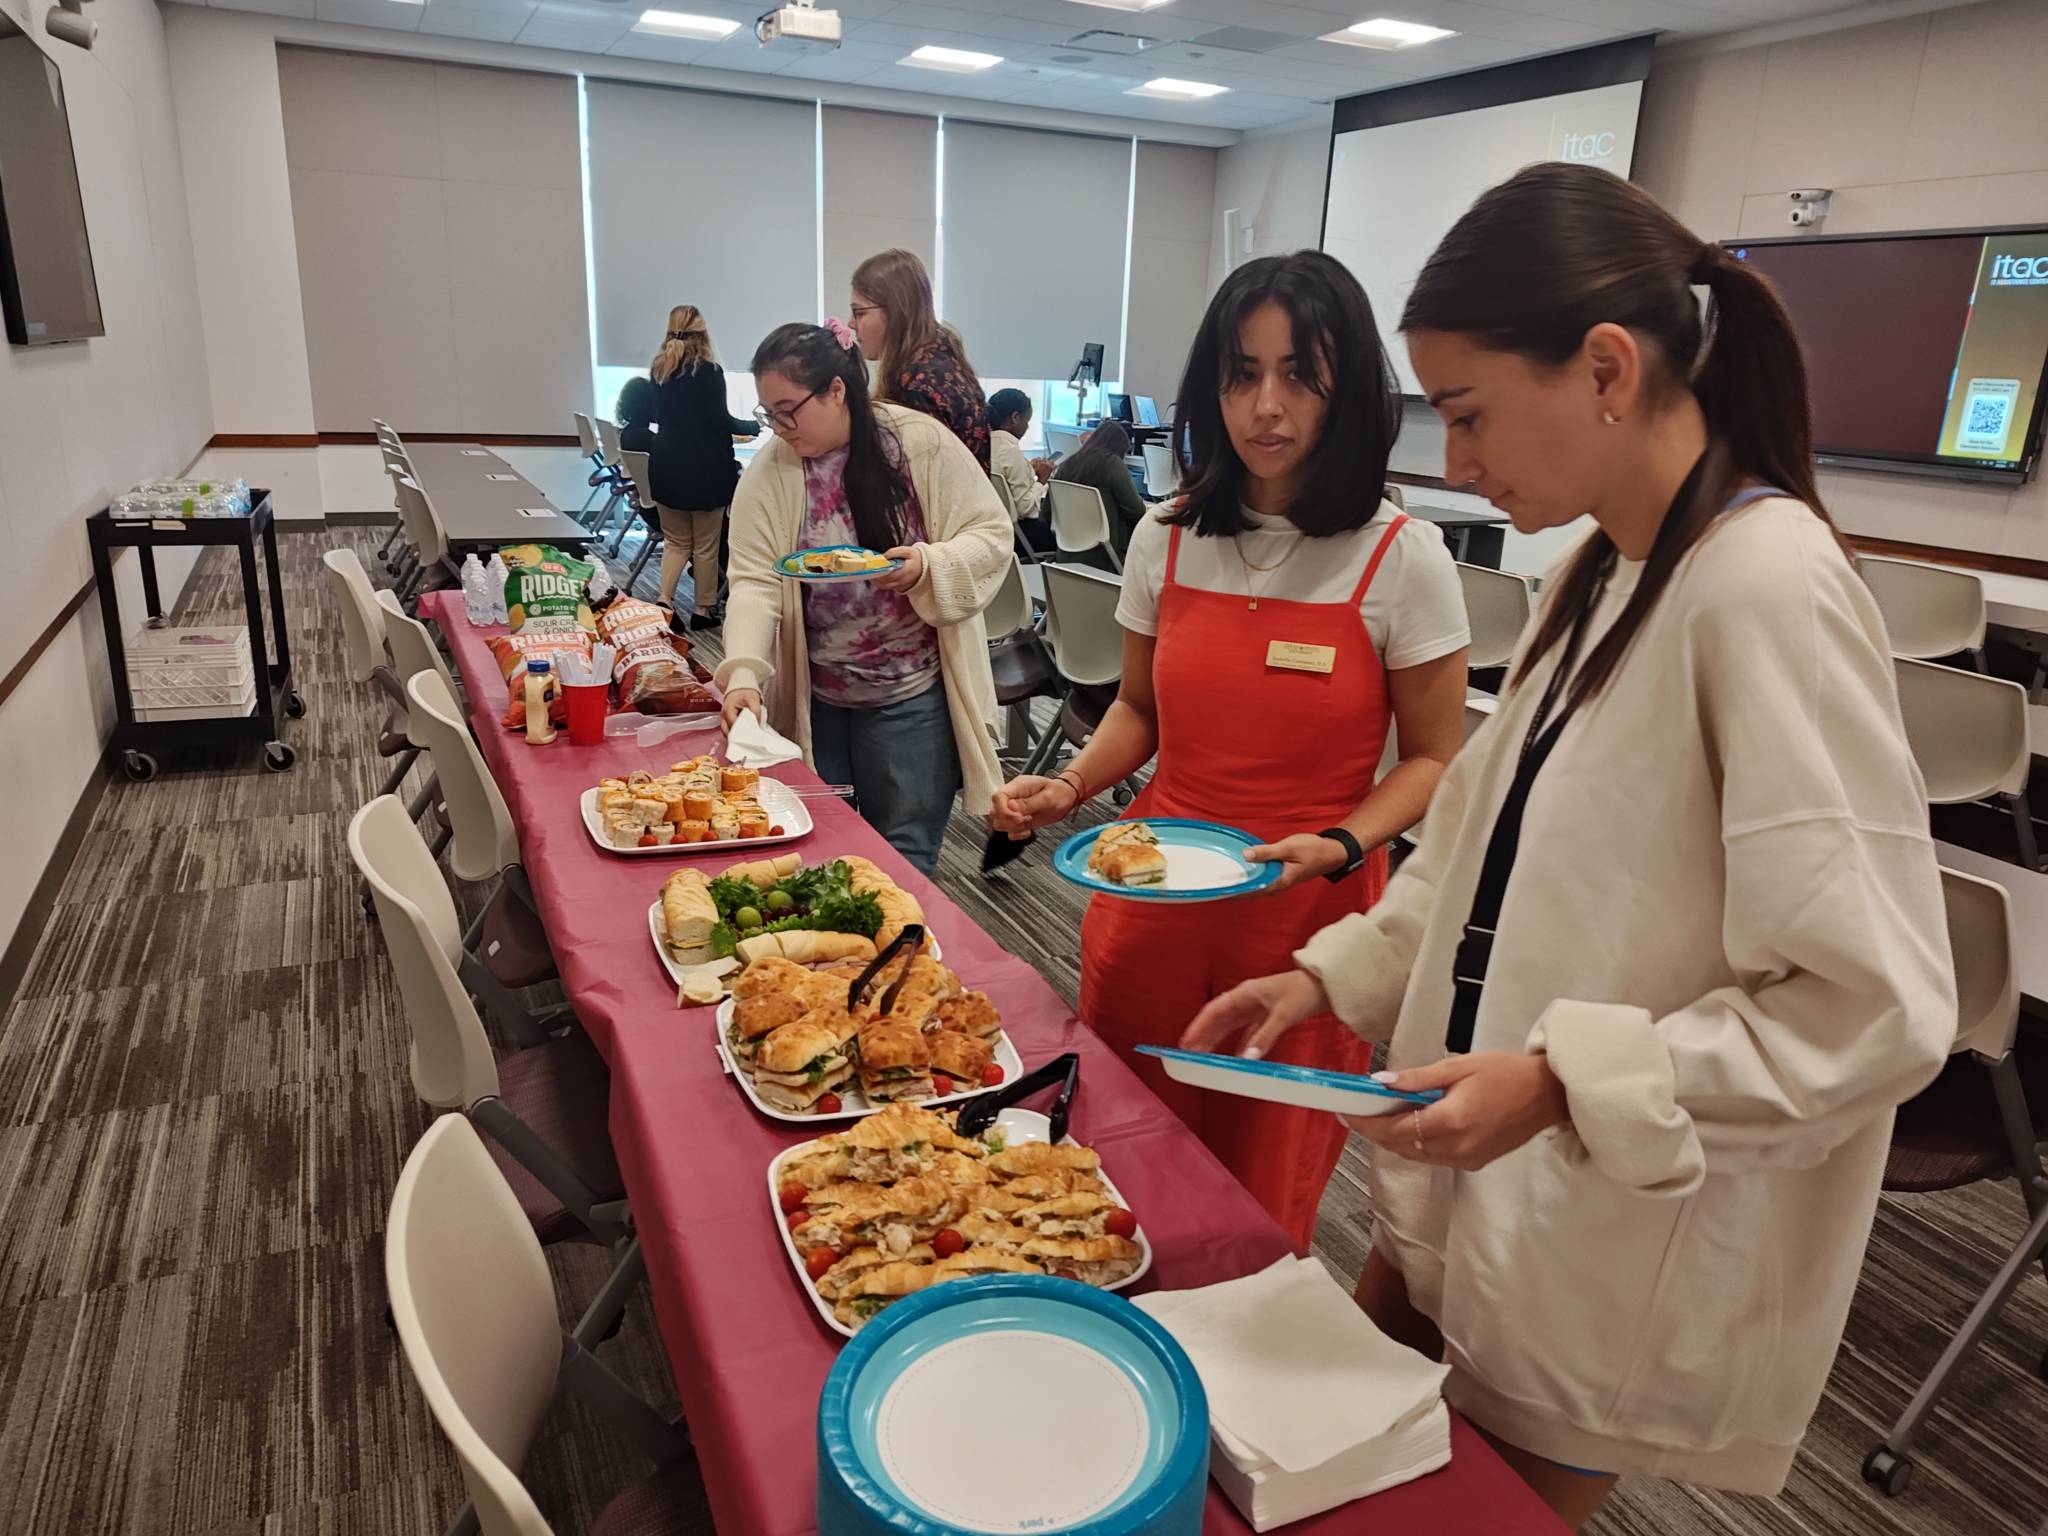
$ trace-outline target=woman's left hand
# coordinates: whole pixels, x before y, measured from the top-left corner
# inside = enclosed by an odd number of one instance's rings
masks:
[[[1246,850],[1244,857],[1250,863],[1281,863],[1283,867],[1279,880],[1267,889],[1268,893],[1282,891],[1307,879],[1326,875],[1342,866],[1347,860],[1346,850],[1339,843],[1315,834],[1298,834],[1284,838],[1273,844],[1260,845]]]
[[[899,546],[883,552],[888,559],[902,561],[900,568],[885,573],[875,578],[875,585],[883,590],[905,592],[914,588],[923,579],[925,564],[921,551],[916,546]]]
[[[1342,1117],[1350,1127],[1379,1148],[1413,1161],[1473,1172],[1510,1153],[1550,1127],[1569,1123],[1569,1108],[1564,1087],[1542,1054],[1487,1051],[1451,1056],[1431,1065],[1376,1075],[1385,1086],[1408,1091],[1443,1089],[1444,1097],[1429,1106],[1370,1117]]]

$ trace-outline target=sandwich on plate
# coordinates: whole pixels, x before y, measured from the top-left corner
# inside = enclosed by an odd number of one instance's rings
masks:
[[[1090,873],[1105,881],[1128,887],[1162,886],[1166,880],[1167,864],[1154,830],[1143,821],[1114,822],[1103,828],[1091,848],[1087,866]]]
[[[891,1103],[844,1131],[821,1138],[812,1151],[790,1166],[804,1168],[829,1166],[837,1169],[837,1177],[870,1182],[884,1182],[931,1172],[945,1152],[980,1161],[987,1153],[983,1142],[959,1136],[944,1117],[903,1103]]]
[[[1087,1238],[1031,1237],[1020,1246],[1021,1255],[1042,1267],[1046,1272],[1097,1286],[1111,1285],[1135,1272],[1142,1260],[1142,1248],[1131,1238],[1106,1236]]]
[[[928,1264],[936,1259],[935,1253],[930,1244],[915,1245],[899,1259],[897,1255],[872,1246],[855,1249],[842,1257],[816,1281],[817,1289],[827,1300],[836,1300],[856,1281],[882,1266],[893,1263]]]
[[[680,965],[705,963],[716,958],[711,931],[719,924],[718,912],[709,892],[706,877],[697,868],[684,868],[673,873],[664,884],[661,905],[665,941],[671,958]]]
[[[999,1033],[1001,1028],[1000,1016],[990,999],[981,991],[968,991],[940,1002],[930,1022],[936,1029],[959,1032],[991,1039]]]
[[[1100,1158],[1093,1148],[1074,1144],[1029,1143],[1005,1149],[989,1158],[990,1169],[999,1179],[1069,1170],[1093,1174],[1100,1169]]]
[[[935,1091],[931,1075],[931,1055],[922,1030],[902,1024],[878,1023],[862,1029],[859,1040],[861,1088],[871,1103],[932,1098]]]
[[[929,1263],[894,1262],[874,1267],[856,1278],[845,1288],[834,1308],[834,1314],[843,1325],[856,1330],[895,1300],[922,1290],[941,1279],[936,1266]]]
[[[790,1112],[808,1111],[822,1095],[835,1092],[852,1078],[855,1065],[847,1048],[852,1030],[843,1033],[807,1015],[803,1020],[781,1026],[766,1037],[755,1056],[753,1079],[755,1090],[765,1104]]]
[[[988,1039],[948,1030],[933,1030],[927,1036],[931,1065],[935,1072],[943,1073],[957,1082],[970,1086],[980,1086],[984,1071],[993,1063],[994,1047]]]
[[[756,1055],[764,1040],[773,1032],[797,1022],[809,1011],[801,1000],[788,993],[768,993],[737,1001],[727,1031],[728,1048],[736,1064],[748,1072],[753,1069]]]

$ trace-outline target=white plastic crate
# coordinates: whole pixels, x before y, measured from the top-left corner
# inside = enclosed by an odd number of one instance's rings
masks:
[[[191,715],[163,714],[164,709],[192,710],[198,713],[247,712],[254,696],[254,674],[248,632],[245,627],[187,627],[143,628],[130,638],[127,648],[127,669],[131,695],[139,718],[187,718]]]

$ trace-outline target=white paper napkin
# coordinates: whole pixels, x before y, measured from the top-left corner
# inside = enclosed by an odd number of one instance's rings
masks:
[[[1436,1399],[1449,1369],[1384,1336],[1317,1260],[1289,1258],[1255,1274],[1196,1290],[1154,1293],[1133,1299],[1186,1349],[1202,1379],[1219,1439],[1233,1452],[1243,1448],[1291,1473],[1306,1472],[1355,1447],[1380,1438]]]
[[[798,746],[774,730],[749,709],[740,711],[728,732],[726,755],[735,766],[764,769],[796,760],[803,754]]]

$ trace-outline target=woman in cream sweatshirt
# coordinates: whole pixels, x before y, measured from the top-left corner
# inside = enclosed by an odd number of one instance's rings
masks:
[[[728,728],[742,709],[760,710],[771,678],[769,722],[800,745],[827,781],[853,785],[862,814],[921,872],[932,871],[954,794],[964,786],[970,806],[986,806],[1000,782],[996,751],[998,713],[982,616],[1010,561],[1010,523],[985,473],[952,433],[928,416],[868,399],[866,369],[851,331],[835,321],[832,329],[802,324],[783,325],[762,342],[752,361],[762,420],[775,437],[756,453],[734,496],[725,662],[718,672]],[[871,580],[807,583],[778,576],[774,562],[797,549],[858,544],[901,560],[902,568]]]
[[[1430,1106],[1354,1123],[1373,1144],[1374,1243],[1358,1295],[1384,1330],[1449,1360],[1448,1397],[1574,1527],[1596,1510],[1618,1474],[1654,1474],[1762,1495],[1779,1489],[1826,1380],[1861,1264],[1896,1106],[1936,1075],[1955,1036],[1955,995],[1923,787],[1905,745],[1881,620],[1822,511],[1813,481],[1803,364],[1785,312],[1766,282],[1609,173],[1554,163],[1530,168],[1478,200],[1420,274],[1402,319],[1416,371],[1447,429],[1447,480],[1473,483],[1525,533],[1591,514],[1596,527],[1552,575],[1498,711],[1452,762],[1432,801],[1423,842],[1373,910],[1328,926],[1294,956],[1300,970],[1248,982],[1203,1010],[1186,1043],[1213,1048],[1249,1028],[1245,1054],[1262,1054],[1294,1022],[1332,1009],[1360,1035],[1388,1039],[1394,1086],[1443,1090]]]

